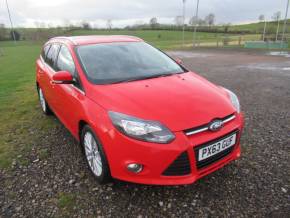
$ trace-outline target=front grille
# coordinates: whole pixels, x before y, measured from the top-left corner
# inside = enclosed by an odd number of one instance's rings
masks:
[[[196,157],[197,165],[196,163],[197,169],[200,169],[210,165],[220,160],[230,154],[233,150],[235,146],[235,145],[232,146],[227,149],[204,160],[200,161],[198,161],[198,153],[199,149],[207,146],[223,139],[235,133],[237,134],[236,141],[236,145],[239,137],[238,130],[235,130],[223,136],[213,140],[201,145],[194,147],[195,159]]]
[[[207,131],[209,128],[210,123],[207,123],[196,127],[184,130],[184,133],[188,136],[202,132]],[[217,118],[215,119],[220,119],[223,123],[224,124],[228,123],[229,122],[234,119],[236,118],[235,114],[231,114],[227,116],[222,118]]]
[[[185,151],[176,158],[173,162],[163,173],[163,175],[168,176],[179,176],[186,175],[190,174],[191,171],[190,164],[187,152]]]

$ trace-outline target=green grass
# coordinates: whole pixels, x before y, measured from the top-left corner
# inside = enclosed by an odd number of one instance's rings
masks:
[[[18,154],[25,154],[31,147],[35,138],[41,136],[34,133],[35,127],[40,132],[54,125],[52,119],[41,119],[42,115],[39,109],[35,87],[35,61],[40,51],[40,44],[35,44],[24,42],[18,42],[16,45],[12,42],[1,42],[0,47],[4,53],[4,56],[0,56],[0,168],[8,168],[14,159],[15,161]],[[24,159],[18,161],[21,164],[28,164],[26,160]]]
[[[60,193],[58,197],[58,201],[57,203],[58,207],[63,208],[68,208],[68,209],[72,208],[75,204],[75,196],[73,194],[69,193]]]
[[[254,34],[263,33],[264,27],[264,22],[257,22],[255,23],[246,24],[236,25],[230,26],[228,30],[231,31],[249,31]],[[267,22],[266,30],[266,34],[274,35],[276,34],[277,26],[278,25],[277,22],[273,21],[269,21],[271,22]],[[283,33],[282,32],[284,20],[280,20],[279,25],[279,34]],[[288,24],[286,28],[286,33],[289,33],[290,31],[290,27]],[[287,24],[288,22],[289,24],[290,20],[287,20]],[[223,28],[222,26],[221,28]]]

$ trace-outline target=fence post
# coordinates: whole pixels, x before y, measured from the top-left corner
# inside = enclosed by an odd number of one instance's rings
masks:
[[[201,36],[199,36],[198,39],[198,45],[200,48],[201,40]]]
[[[216,40],[216,47],[219,47],[219,39],[217,35]]]

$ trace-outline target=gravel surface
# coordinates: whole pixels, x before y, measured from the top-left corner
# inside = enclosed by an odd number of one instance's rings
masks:
[[[64,127],[53,117],[42,119],[55,119],[55,128],[51,129],[43,138],[33,144],[32,149],[26,157],[28,164],[22,166],[16,158],[11,170],[0,171],[0,217],[61,217],[65,216],[74,217],[110,216],[115,217],[180,217],[289,217],[290,211],[290,177],[289,161],[290,147],[290,70],[290,62],[288,58],[265,55],[260,52],[251,52],[228,50],[208,50],[203,49],[193,52],[173,52],[172,55],[181,57],[187,67],[199,73],[214,82],[233,90],[240,98],[246,124],[241,143],[243,152],[242,157],[238,160],[191,185],[183,186],[151,186],[132,184],[119,181],[103,186],[98,185],[87,169],[80,147]],[[38,130],[32,130],[36,135]]]

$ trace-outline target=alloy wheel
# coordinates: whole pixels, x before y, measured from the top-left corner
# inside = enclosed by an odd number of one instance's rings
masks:
[[[100,176],[102,173],[103,166],[100,152],[96,141],[94,138],[93,134],[90,132],[86,132],[84,136],[84,142],[85,154],[89,165],[92,171],[96,176]]]

